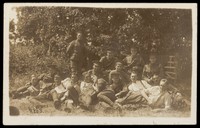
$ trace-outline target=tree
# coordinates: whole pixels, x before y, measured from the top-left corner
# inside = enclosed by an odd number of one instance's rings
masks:
[[[14,19],[12,19],[9,23],[9,32],[10,32],[14,33],[15,31],[15,26]]]
[[[129,50],[132,45],[137,46],[147,61],[147,57],[152,50],[156,50],[160,55],[178,52],[182,54],[181,58],[188,58],[188,61],[191,61],[191,55],[192,54],[187,55],[183,53],[187,48],[191,54],[191,44],[192,36],[191,10],[184,9],[133,9],[129,8],[119,9],[89,8],[63,7],[55,7],[50,6],[46,7],[18,7],[17,9],[18,20],[17,27],[18,35],[23,36],[28,40],[33,39],[35,44],[43,46],[45,56],[48,52],[52,55],[60,57],[65,57],[65,49],[74,38],[75,40],[75,31],[79,30],[83,31],[86,37],[86,42],[92,42],[92,46],[88,47],[94,57],[90,58],[95,58],[103,55],[108,48],[112,48],[119,55],[119,51],[123,51],[127,54],[130,50]]]

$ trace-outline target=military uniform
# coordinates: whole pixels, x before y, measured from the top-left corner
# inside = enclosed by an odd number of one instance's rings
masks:
[[[81,71],[84,66],[84,64],[86,61],[86,49],[84,45],[84,44],[81,43],[77,40],[75,40],[71,42],[67,49],[66,53],[70,55],[70,64],[71,72],[78,73],[76,74],[80,75]]]
[[[96,75],[97,79],[102,78],[103,78],[103,72],[100,71],[102,70],[96,71],[93,69],[92,69],[88,71],[89,75],[90,73],[92,77],[95,77]]]
[[[55,85],[53,83],[49,83],[42,81],[39,82],[40,86],[40,93],[36,96],[33,98],[37,100],[43,100],[50,99],[52,98],[48,96],[50,96],[50,92],[54,87],[55,89]]]
[[[117,84],[112,84],[108,86],[107,87],[107,88],[100,92],[97,96],[99,100],[104,102],[110,105],[111,106],[113,106],[115,101],[115,100],[118,98],[114,95],[120,92],[120,90],[121,92],[123,88],[123,84],[120,82]]]
[[[30,82],[28,83],[24,86],[19,88],[16,90],[11,92],[12,98],[19,98],[31,95],[31,96],[35,96],[39,94],[39,87],[40,87],[39,83],[35,85],[34,85]]]
[[[163,69],[161,64],[156,63],[154,64],[148,64],[144,66],[143,71],[142,77],[143,79],[149,81],[147,80],[152,78],[154,74],[156,74],[161,78],[162,78],[164,74]]]
[[[126,57],[123,61],[125,64],[126,65],[125,68],[127,70],[130,72],[132,71],[136,71],[138,73],[138,77],[140,77],[137,79],[141,79],[143,67],[144,65],[144,61],[142,57],[138,54],[137,54],[134,56],[130,55]]]
[[[101,65],[103,70],[106,71],[107,70],[111,70],[115,69],[115,65],[117,61],[118,60],[114,57],[109,59],[105,56],[104,56],[99,60],[101,61],[99,61]]]
[[[123,84],[128,84],[130,81],[128,74],[123,71],[112,70],[109,74],[109,83],[112,83],[112,75],[114,75],[118,74],[120,78],[120,80],[121,80]]]

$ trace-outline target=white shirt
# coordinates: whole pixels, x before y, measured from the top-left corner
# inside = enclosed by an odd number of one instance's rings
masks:
[[[149,99],[152,103],[156,102],[158,98],[159,98],[161,94],[161,90],[162,90],[160,86],[153,86],[149,88],[144,91],[149,95]]]
[[[67,78],[61,81],[61,82],[65,88],[67,88],[71,86],[72,86],[71,81],[71,79],[69,78]]]
[[[81,93],[86,94],[91,94],[95,91],[93,87],[93,84],[92,83],[88,83],[84,81],[82,83],[81,81],[80,87]]]
[[[143,89],[143,87],[140,83],[139,85],[139,81],[135,82],[137,83],[131,83],[128,87],[129,90],[131,91],[135,91],[135,92]]]
[[[149,85],[146,81],[142,81],[142,84],[141,81],[136,81],[136,83],[132,83],[128,86],[128,90],[132,91],[136,91],[143,90],[143,89],[151,87],[151,85]]]
[[[67,91],[70,86],[72,86],[71,83],[71,79],[69,78],[65,78],[67,79],[62,80],[60,85],[56,87],[55,88],[56,92],[58,93],[62,93]]]
[[[62,93],[67,91],[67,90],[61,83],[59,86],[55,87],[55,91],[58,93]]]

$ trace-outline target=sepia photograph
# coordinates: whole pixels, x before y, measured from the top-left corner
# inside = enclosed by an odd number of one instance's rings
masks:
[[[68,3],[4,3],[4,51],[3,100],[3,125],[115,125],[125,124],[132,125],[179,124],[196,124],[197,102],[197,4],[165,3],[166,4],[152,3]]]

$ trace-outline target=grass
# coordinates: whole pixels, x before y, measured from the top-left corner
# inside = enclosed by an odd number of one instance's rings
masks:
[[[42,112],[38,113],[34,113],[30,112],[28,108],[33,107],[33,102],[35,106],[39,105],[40,103],[32,101],[28,100],[25,98],[21,99],[17,99],[11,100],[10,105],[17,107],[20,111],[20,115],[25,116],[25,115],[36,116],[89,116],[108,117],[179,117],[183,118],[186,117],[190,117],[190,112],[189,110],[185,111],[171,110],[159,112],[151,111],[153,110],[149,107],[145,107],[139,108],[136,110],[132,110],[122,109],[122,111],[111,109],[104,109],[96,105],[95,109],[94,110],[96,111],[90,111],[79,108],[76,108],[74,109],[70,112],[66,112],[62,110],[56,110],[53,105],[53,102],[50,102],[50,101],[42,103],[42,105],[46,104],[45,105],[42,109]]]
[[[25,115],[38,116],[42,115],[47,116],[93,116],[112,117],[190,117],[190,110],[183,111],[177,110],[172,110],[159,112],[151,111],[153,110],[149,107],[145,107],[139,108],[136,110],[131,110],[123,109],[121,112],[117,110],[105,110],[98,106],[98,104],[95,108],[95,111],[89,111],[81,109],[77,109],[71,110],[73,111],[69,113],[64,111],[56,110],[53,105],[53,102],[50,102],[50,101],[42,103],[26,99],[27,98],[22,98],[24,99],[10,99],[10,105],[13,106],[17,107],[20,111],[20,115]],[[28,81],[29,83],[30,77],[32,75],[23,74],[25,75],[17,75],[11,78],[10,79],[10,90],[16,89],[20,87],[25,85]],[[46,106],[42,108],[42,112],[40,113],[31,113],[28,108],[31,107],[33,107],[35,105],[42,105]]]

